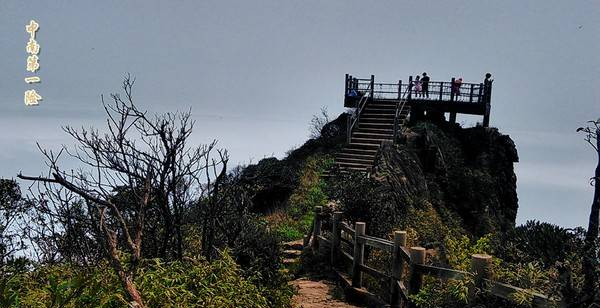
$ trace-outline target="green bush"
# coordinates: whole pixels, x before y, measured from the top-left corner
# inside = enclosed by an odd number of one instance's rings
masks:
[[[271,290],[256,285],[249,279],[244,278],[240,269],[227,251],[222,253],[221,258],[209,263],[202,260],[192,260],[164,263],[157,259],[143,261],[137,274],[135,282],[145,302],[148,307],[246,307],[289,307],[289,295],[282,297],[277,305],[271,305],[266,297],[272,295]],[[106,263],[93,268],[79,268],[66,265],[49,266],[41,267],[33,271],[14,274],[0,278],[0,299],[2,307],[57,307],[76,308],[83,307],[128,307],[127,298],[116,275]]]
[[[294,190],[289,199],[287,207],[279,211],[272,214],[266,218],[272,228],[282,241],[291,241],[301,239],[311,228],[313,217],[313,209],[317,206],[325,206],[329,200],[326,191],[326,184],[321,177],[322,173],[330,167],[333,161],[329,156],[315,155],[308,158],[302,170],[298,181],[298,185]]]
[[[291,195],[289,201],[289,212],[293,218],[299,218],[312,211],[317,206],[325,206],[328,200],[328,197],[325,191],[326,185],[321,176],[324,170],[328,169],[331,165],[333,160],[327,156],[316,155],[308,158],[302,171],[299,179],[298,186]]]
[[[538,261],[547,267],[553,266],[557,262],[563,262],[571,253],[583,253],[583,243],[584,233],[583,229],[570,230],[552,224],[535,221],[527,221],[526,223],[497,236],[495,242],[497,256],[509,262],[534,262]]]

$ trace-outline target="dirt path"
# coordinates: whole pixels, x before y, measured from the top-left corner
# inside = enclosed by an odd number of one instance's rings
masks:
[[[333,283],[323,280],[319,281],[315,281],[304,278],[300,278],[290,282],[298,291],[298,294],[293,297],[293,308],[359,308],[359,306],[351,305],[340,300],[334,299],[332,294],[335,287]]]

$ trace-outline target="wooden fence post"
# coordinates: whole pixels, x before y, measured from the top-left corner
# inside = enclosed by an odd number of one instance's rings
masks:
[[[417,270],[415,265],[421,264],[425,264],[426,252],[425,248],[421,247],[411,247],[410,250],[411,264],[410,269],[409,290],[409,294],[413,295],[418,293],[422,286],[423,275]]]
[[[407,235],[407,231],[394,231],[394,247],[392,259],[392,273],[390,281],[391,292],[391,296],[390,303],[392,308],[401,307],[402,303],[400,299],[400,293],[401,291],[397,283],[402,281],[403,271],[403,261],[401,251],[402,247],[406,246]]]
[[[475,276],[477,285],[481,285],[484,279],[492,279],[492,256],[484,254],[473,254],[471,260],[471,270]]]
[[[491,275],[492,257],[488,255],[482,254],[473,254],[471,257],[471,271],[474,275],[474,282],[476,287],[480,288],[484,287],[484,279],[490,279]],[[469,301],[475,297],[476,293],[476,288],[470,288],[468,293]]]
[[[338,260],[340,245],[341,230],[339,225],[341,221],[342,216],[342,212],[337,211],[332,214],[332,233],[331,258],[330,263],[334,268]]]
[[[316,206],[314,210],[314,223],[313,240],[312,247],[315,249],[319,248],[318,247],[318,237],[321,233],[321,226],[322,224],[321,220],[322,206]]]
[[[364,251],[364,244],[359,242],[358,238],[365,235],[366,225],[364,222],[356,222],[355,225],[354,248],[353,258],[352,277],[352,287],[358,288],[362,288],[362,278],[361,265],[363,265]]]

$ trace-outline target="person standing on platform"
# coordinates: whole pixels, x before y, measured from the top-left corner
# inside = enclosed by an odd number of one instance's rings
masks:
[[[460,78],[456,79],[454,83],[453,88],[454,92],[455,100],[458,100],[458,96],[460,96],[460,89],[462,85],[463,80],[461,76]]]
[[[484,92],[483,96],[485,101],[489,101],[491,88],[493,80],[493,79],[490,78],[492,77],[491,73],[486,73],[484,81]]]
[[[414,83],[415,87],[414,88],[416,97],[421,97],[422,93],[421,94],[422,88],[422,84],[420,80],[420,76],[417,75],[415,80]]]
[[[429,85],[430,77],[426,74],[428,73],[424,72],[421,79],[422,95],[424,97],[429,98]]]

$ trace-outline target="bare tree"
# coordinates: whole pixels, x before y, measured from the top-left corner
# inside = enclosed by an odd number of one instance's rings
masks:
[[[328,123],[330,122],[328,111],[326,107],[321,107],[319,115],[313,115],[313,118],[311,119],[310,126],[310,138],[312,139],[316,139],[320,137],[324,126]]]
[[[600,119],[594,121],[588,121],[589,125],[586,127],[579,127],[576,131],[585,133],[585,140],[590,144],[597,154],[598,160],[594,176],[590,179],[590,183],[594,186],[594,193],[584,247],[583,269],[585,277],[584,290],[585,294],[592,297],[596,291],[596,284],[598,283],[597,270],[599,256],[598,255],[598,237],[600,229],[600,185],[598,185],[600,178]]]
[[[86,212],[101,232],[98,242],[104,245],[108,259],[135,306],[144,307],[143,300],[134,283],[135,273],[142,255],[142,239],[145,231],[151,226],[161,239],[155,251],[163,258],[183,258],[183,241],[182,224],[185,206],[202,203],[197,200],[210,200],[225,172],[228,156],[226,151],[215,149],[216,141],[195,148],[187,145],[194,123],[190,118],[190,112],[164,114],[151,117],[133,104],[132,90],[134,82],[128,75],[123,82],[124,99],[118,94],[111,94],[111,104],[102,101],[107,115],[107,131],[103,135],[96,129],[65,127],[64,131],[74,139],[77,145],[71,149],[64,147],[56,153],[38,146],[46,159],[49,170],[46,176],[27,176],[20,174],[18,178],[45,183],[50,186],[63,188],[77,195],[94,208]],[[65,154],[85,166],[77,171],[67,172],[60,167],[59,160]],[[146,220],[149,216],[155,218],[159,225],[149,226]],[[211,158],[214,151],[218,152],[218,158]],[[204,233],[212,232],[210,226]]]

